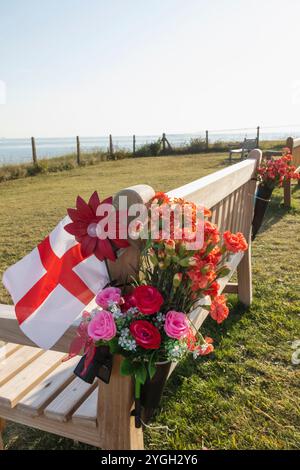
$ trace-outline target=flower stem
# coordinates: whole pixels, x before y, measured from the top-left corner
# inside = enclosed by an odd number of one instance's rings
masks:
[[[141,390],[141,383],[139,380],[135,379],[135,426],[136,428],[140,428],[141,426],[141,404],[140,400]]]

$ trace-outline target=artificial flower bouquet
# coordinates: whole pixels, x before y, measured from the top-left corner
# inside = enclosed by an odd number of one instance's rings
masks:
[[[134,377],[136,424],[140,425],[141,405],[148,410],[148,418],[157,406],[172,362],[177,362],[189,355],[196,359],[213,351],[212,339],[201,335],[194,326],[189,314],[199,302],[208,310],[212,318],[220,323],[227,317],[229,312],[224,295],[219,295],[219,279],[229,274],[227,263],[231,254],[247,250],[247,243],[242,233],[233,234],[227,231],[221,236],[217,226],[210,221],[211,214],[209,210],[201,208],[201,218],[198,205],[179,199],[169,199],[165,193],[157,193],[149,204],[149,216],[146,222],[137,223],[136,230],[143,241],[140,262],[140,273],[128,285],[123,287],[109,286],[99,292],[95,299],[97,306],[92,312],[84,312],[78,335],[71,346],[70,355],[78,354],[78,350],[83,346],[85,354],[81,366],[82,376],[86,372],[97,350],[109,350],[112,355],[119,354],[123,357],[120,373]],[[194,246],[197,230],[203,231],[200,246]],[[166,213],[170,214],[167,231],[164,223]],[[183,222],[181,215],[187,207],[189,213]],[[164,371],[161,379],[161,371],[162,367]],[[153,218],[153,205],[155,214]]]
[[[292,156],[289,149],[285,148],[283,151],[283,156],[277,159],[273,158],[263,161],[257,171],[259,186],[268,188],[272,190],[276,187],[281,187],[285,181],[290,181],[291,179],[300,180],[300,173],[296,173],[296,167],[292,163]]]
[[[259,183],[256,196],[254,215],[252,226],[252,239],[254,240],[255,237],[262,224],[264,216],[271,198],[273,190],[277,187],[281,187],[284,183],[292,180],[292,179],[300,181],[300,173],[296,172],[296,167],[292,163],[292,156],[289,149],[285,148],[283,151],[283,156],[280,158],[272,158],[268,160],[264,160],[257,170],[257,178]]]

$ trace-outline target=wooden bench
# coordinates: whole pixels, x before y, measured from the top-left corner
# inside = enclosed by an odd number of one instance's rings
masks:
[[[74,336],[77,325],[73,325],[50,351],[43,351],[33,346],[20,330],[15,319],[13,307],[1,305],[0,310],[0,339],[9,342],[2,351],[0,361],[0,432],[4,427],[4,419],[50,432],[105,449],[143,449],[143,430],[135,428],[134,417],[130,416],[133,405],[133,384],[130,377],[123,377],[119,375],[120,357],[115,355],[111,379],[108,385],[98,381],[91,386],[74,377],[72,371],[78,358],[65,363],[61,362],[69,347],[70,341]],[[243,232],[249,244],[248,252],[232,255],[229,262],[230,272],[220,283],[220,291],[238,294],[240,301],[249,306],[252,299],[251,254],[251,228],[256,182],[253,178],[261,158],[261,152],[253,149],[248,159],[169,192],[169,196],[181,197],[197,203],[202,203],[212,210],[212,221],[218,224],[222,233],[226,230]],[[109,265],[111,275],[115,279],[123,279],[128,273],[136,271],[138,263],[138,248],[132,245],[118,258],[117,262]],[[199,305],[190,314],[197,328],[201,326],[208,312]],[[237,270],[237,283],[230,283],[231,275]],[[134,188],[137,193],[144,190],[140,186],[138,191]]]
[[[240,148],[236,149],[230,149],[229,152],[229,161],[232,162],[232,155],[237,154],[241,154],[241,159],[243,159],[248,155],[250,151],[258,147],[258,138],[250,139],[245,138]]]

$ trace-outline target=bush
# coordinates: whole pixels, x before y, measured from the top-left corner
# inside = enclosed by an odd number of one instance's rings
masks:
[[[136,156],[156,156],[160,154],[161,147],[161,143],[159,139],[158,141],[150,143],[145,144],[140,147],[140,148],[136,150],[135,155]]]
[[[47,173],[48,169],[48,165],[46,161],[42,161],[34,165],[31,165],[27,166],[27,176],[34,176],[38,174],[45,173]]]
[[[198,153],[202,152],[206,150],[206,143],[205,139],[199,138],[195,138],[191,139],[189,144],[185,147],[186,152],[189,153]]]

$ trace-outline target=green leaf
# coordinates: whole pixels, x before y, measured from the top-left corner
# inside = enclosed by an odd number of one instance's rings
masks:
[[[213,244],[209,244],[205,252],[205,256],[207,256],[215,247],[215,245]]]
[[[211,306],[209,305],[204,305],[206,304],[202,305],[201,304],[201,308],[205,310],[210,311],[211,310]]]
[[[218,272],[217,274],[219,278],[221,278],[226,276],[232,271],[229,268],[225,267],[223,268],[221,268]]]
[[[136,368],[134,373],[135,377],[135,380],[140,383],[143,384],[146,382],[147,376],[147,370],[144,364],[142,363]]]
[[[135,372],[135,367],[131,359],[127,358],[124,358],[121,364],[120,369],[120,374],[123,376],[133,375]]]
[[[155,359],[155,353],[153,353],[150,358],[149,360],[148,367],[148,372],[151,380],[153,378],[156,372]]]
[[[185,257],[187,258],[184,258],[179,261],[179,265],[183,267],[188,267],[190,263],[190,257]]]
[[[111,354],[115,354],[120,351],[120,348],[118,342],[118,338],[116,337],[114,338],[108,342],[108,345],[110,349]]]

